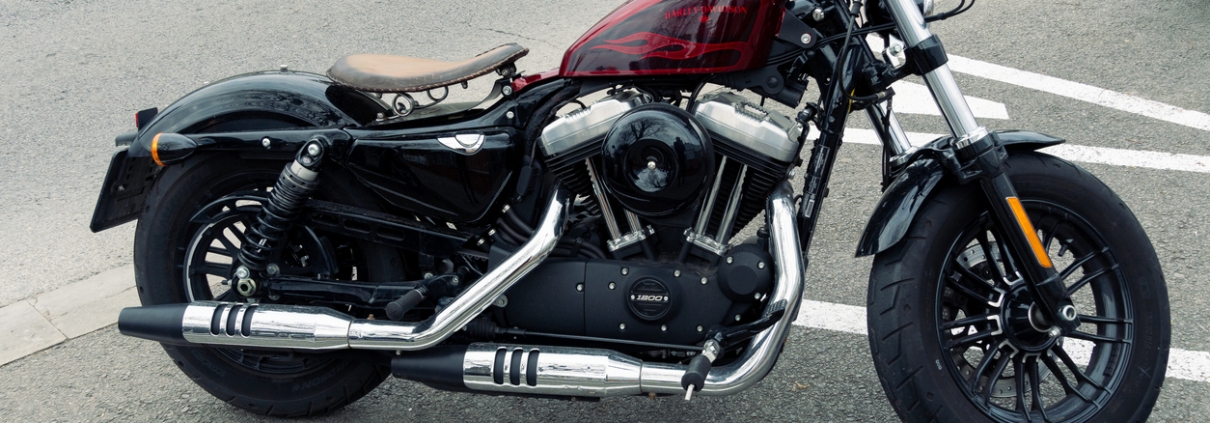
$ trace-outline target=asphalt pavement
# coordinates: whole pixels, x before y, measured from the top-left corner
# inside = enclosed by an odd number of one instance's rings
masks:
[[[531,73],[557,67],[565,48],[620,1],[463,1],[355,2],[291,1],[126,2],[113,0],[0,0],[0,214],[0,307],[19,303],[130,263],[133,223],[94,235],[87,228],[116,134],[133,129],[133,111],[165,105],[203,84],[236,74],[288,65],[291,69],[321,72],[346,53],[377,53],[457,60],[511,41],[532,49],[518,67]],[[1198,0],[1162,2],[984,1],[966,14],[934,26],[950,54],[1099,88],[1200,113],[1210,113],[1210,30],[1210,1]],[[630,398],[585,402],[489,397],[439,392],[405,381],[391,380],[359,402],[317,421],[479,420],[484,421],[895,421],[875,376],[865,336],[797,326],[773,374],[754,389],[731,398],[697,398],[689,404],[674,398]],[[154,343],[119,336],[111,325],[0,367],[0,419],[12,421],[262,421],[211,397],[188,381]],[[1117,191],[1141,221],[1156,247],[1167,279],[1172,310],[1174,349],[1210,352],[1210,264],[1210,173],[1091,163],[1081,163]],[[1210,131],[965,73],[956,73],[965,94],[1004,104],[1009,119],[980,119],[990,129],[1029,129],[1067,138],[1072,145],[1210,157]],[[879,197],[878,149],[855,143],[842,149],[812,253],[805,298],[837,304],[864,306],[870,259],[851,257],[867,217]],[[1210,421],[1210,383],[1168,378],[1152,421]],[[946,131],[936,115],[900,115],[909,132],[940,133]],[[469,92],[454,91],[454,97],[469,98],[482,92],[484,84],[473,84]],[[867,127],[855,116],[853,128]]]

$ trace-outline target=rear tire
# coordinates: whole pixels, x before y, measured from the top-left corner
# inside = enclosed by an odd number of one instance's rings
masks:
[[[198,258],[190,247],[201,242],[204,251],[212,242],[202,236],[211,228],[190,220],[203,206],[234,192],[269,188],[283,169],[284,162],[248,161],[233,155],[195,157],[182,164],[168,167],[154,187],[136,229],[134,251],[136,283],[143,306],[211,299],[243,301],[232,292],[214,282],[216,273],[226,271],[223,264],[206,266],[208,275],[185,272]],[[275,416],[297,416],[321,414],[351,403],[369,392],[389,375],[388,367],[366,361],[356,361],[317,354],[291,354],[205,346],[187,347],[164,345],[166,351],[176,365],[197,384],[216,397],[250,412]],[[346,240],[302,243],[296,250],[317,258],[321,254],[333,263],[331,251],[309,251],[341,245],[344,258],[342,273],[352,273],[350,255],[355,255],[357,280],[403,280],[401,263],[395,251],[372,244]],[[315,197],[373,209],[372,196],[336,172],[325,172]],[[309,233],[315,239],[321,238],[304,229],[295,232]],[[251,208],[254,213],[259,207],[254,203]],[[203,256],[203,263],[213,263]],[[232,262],[229,256],[226,267]]]
[[[1004,248],[994,240],[1001,239],[976,184],[940,187],[922,206],[904,240],[876,256],[870,276],[868,318],[870,344],[881,385],[903,421],[984,421],[1145,422],[1164,382],[1170,335],[1169,306],[1163,276],[1152,245],[1134,215],[1112,191],[1092,175],[1070,163],[1043,153],[1012,154],[1004,167],[1059,272],[1071,271],[1064,281],[1082,318],[1076,333],[1054,339],[1030,325],[1027,315],[1031,300]]]

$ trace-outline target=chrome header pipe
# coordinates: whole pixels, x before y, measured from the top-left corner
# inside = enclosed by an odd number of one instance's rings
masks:
[[[643,393],[684,394],[680,381],[687,369],[686,365],[643,362],[631,356],[603,349],[496,344],[474,344],[441,353],[441,359],[435,360],[423,353],[419,356],[406,354],[395,358],[392,364],[396,376],[447,387],[462,385],[473,390],[503,392],[525,395],[543,395],[601,397],[638,395]],[[799,250],[792,191],[787,181],[777,185],[767,204],[766,214],[770,229],[770,247],[776,267],[775,287],[769,298],[766,313],[784,308],[785,313],[779,321],[753,338],[741,357],[726,366],[715,367],[708,372],[704,386],[697,395],[731,395],[750,387],[765,377],[772,367],[787,337],[791,323],[796,317],[804,286],[802,257]],[[443,367],[459,358],[463,359],[461,372]]]
[[[426,349],[443,341],[462,328],[547,257],[563,233],[570,206],[570,197],[566,190],[556,187],[533,236],[514,253],[455,298],[453,302],[429,319],[418,323],[358,319],[325,307],[229,303],[211,301],[126,308],[119,315],[119,329],[123,334],[173,344],[203,344],[303,350],[323,350],[358,349],[411,351]]]

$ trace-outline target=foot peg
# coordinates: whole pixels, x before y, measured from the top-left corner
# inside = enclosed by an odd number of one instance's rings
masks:
[[[690,401],[695,390],[699,391],[704,387],[707,375],[712,367],[712,363],[721,352],[721,347],[719,343],[713,339],[710,339],[705,342],[701,353],[690,360],[687,370],[681,379],[681,385],[686,391],[685,400]]]
[[[442,275],[429,278],[420,283],[416,288],[406,293],[396,300],[389,303],[384,307],[388,318],[394,321],[400,321],[406,313],[423,301],[426,297],[439,297],[447,295],[452,292],[459,282],[458,276],[454,275]]]

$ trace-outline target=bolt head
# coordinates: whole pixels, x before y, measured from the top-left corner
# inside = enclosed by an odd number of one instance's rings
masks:
[[[810,44],[813,38],[812,38],[811,34],[807,33],[804,33],[800,38],[801,43],[804,44]]]
[[[732,264],[734,262],[734,258],[732,257],[727,257],[726,259],[726,263],[728,264]]]
[[[271,147],[271,142],[270,138],[266,137],[262,139],[262,143],[261,141],[263,147],[267,148]]]
[[[681,275],[681,271],[677,270],[675,271],[674,272],[674,277],[680,277]]]
[[[760,269],[764,269],[765,267],[765,263],[763,262],[758,262],[758,268]]]
[[[705,285],[708,283],[708,279],[707,277],[703,277],[700,279],[700,283],[703,285]]]
[[[613,290],[616,288],[616,284],[612,282],[611,281],[608,285],[608,289]]]
[[[583,292],[584,288],[584,284],[582,283],[580,283],[576,285],[576,288],[577,292]]]
[[[250,275],[250,270],[243,266],[236,269],[234,276],[240,279],[247,279]]]
[[[647,168],[652,170],[656,169],[656,167],[657,165],[655,161],[649,161],[647,164]]]
[[[276,264],[272,263],[267,266],[266,270],[267,270],[268,274],[272,275],[276,275],[280,273],[280,267]]]
[[[704,330],[703,326],[699,325],[696,328],[697,332],[702,332]]]
[[[667,330],[667,325],[661,325],[661,330],[662,332],[666,332]]]
[[[510,119],[514,118],[515,117],[515,113],[511,111],[507,111],[509,112],[506,112],[506,117]]]
[[[624,267],[622,268],[621,269],[621,274],[624,275],[628,275],[629,271],[628,268]]]
[[[625,329],[626,331],[626,325],[623,323],[619,325],[619,329],[624,331]]]
[[[321,151],[320,146],[317,144],[312,143],[308,145],[307,150],[308,155],[315,156],[319,155]]]
[[[741,320],[741,316],[742,315],[738,314],[734,316],[735,321],[739,321]]]
[[[508,96],[512,94],[513,92],[511,86],[503,86],[502,91],[503,95]]]
[[[812,17],[815,21],[819,21],[823,20],[825,16],[823,10],[819,8],[815,8],[812,13]]]

